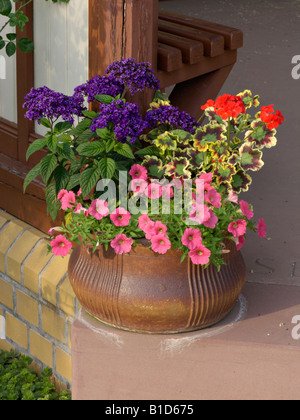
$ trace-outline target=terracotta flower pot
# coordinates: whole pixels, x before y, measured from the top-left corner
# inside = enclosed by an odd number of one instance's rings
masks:
[[[222,266],[220,272],[212,265],[206,269],[201,266],[194,266],[188,258],[180,264],[180,252],[170,251],[165,255],[159,255],[142,245],[138,245],[131,253],[119,256],[111,249],[105,251],[104,247],[99,247],[95,254],[83,246],[77,246],[71,256],[69,266],[69,276],[71,284],[80,303],[87,312],[101,321],[115,327],[136,332],[153,333],[174,333],[192,331],[213,325],[225,317],[233,307],[244,286],[246,274],[245,264],[241,253],[237,252],[235,244],[231,243],[226,247],[232,251],[224,256],[227,265]]]

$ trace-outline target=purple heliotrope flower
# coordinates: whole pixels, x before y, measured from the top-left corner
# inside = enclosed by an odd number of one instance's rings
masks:
[[[110,79],[106,76],[101,76],[99,75],[94,77],[90,80],[83,84],[75,88],[75,94],[87,96],[87,100],[89,103],[94,101],[95,95],[109,95],[115,97],[122,93],[124,89],[124,84],[118,80],[114,80]]]
[[[54,121],[60,117],[64,120],[69,121],[72,125],[74,121],[74,115],[82,116],[82,111],[86,109],[83,104],[83,98],[77,95],[69,96],[54,91],[45,86],[36,89],[32,88],[29,94],[25,95],[25,102],[23,107],[28,109],[27,110],[25,117],[31,120],[35,120],[39,121],[42,117]]]
[[[162,106],[156,109],[151,110],[147,112],[145,118],[145,122],[150,129],[151,129],[163,124],[169,124],[173,128],[180,128],[189,132],[194,133],[197,126],[198,125],[195,119],[185,111],[181,111],[176,107],[169,105],[165,106]]]
[[[94,119],[90,128],[94,132],[98,129],[109,127],[111,125],[113,126],[113,130],[116,136],[118,141],[124,143],[128,140],[130,143],[134,143],[144,130],[145,126],[143,119],[139,111],[138,105],[134,103],[125,103],[121,100],[116,100],[108,104],[100,104],[99,113],[99,117]]]
[[[157,90],[159,89],[159,81],[155,77],[153,70],[151,68],[151,64],[147,62],[142,63],[138,63],[132,58],[128,58],[121,61],[117,61],[108,66],[106,73],[112,82],[118,81],[128,88],[132,95],[139,91],[149,88]]]

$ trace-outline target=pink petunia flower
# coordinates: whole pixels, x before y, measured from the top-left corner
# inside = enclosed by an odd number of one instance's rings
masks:
[[[235,244],[236,242],[236,247],[238,251],[244,246],[245,241],[245,237],[244,236],[240,236],[236,238],[234,238]]]
[[[63,257],[67,256],[72,247],[72,243],[66,239],[63,235],[58,235],[57,237],[50,242],[50,244],[52,248],[52,253],[57,256],[61,256]]]
[[[81,203],[78,203],[76,207],[73,212],[73,213],[78,214],[79,214],[83,212],[85,216],[88,216],[89,212],[89,211],[82,206]]]
[[[129,189],[130,191],[134,192],[134,196],[140,195],[144,193],[148,186],[148,184],[146,180],[139,178],[135,178],[130,182]]]
[[[111,242],[111,246],[114,250],[116,254],[120,255],[125,253],[129,253],[130,252],[132,248],[133,240],[130,238],[126,237],[126,235],[124,234],[118,234]]]
[[[189,219],[193,222],[197,223],[198,224],[202,224],[210,219],[210,215],[208,206],[204,204],[205,205],[192,206],[191,213],[190,211]]]
[[[186,246],[191,250],[197,247],[202,244],[202,237],[201,232],[199,229],[187,228],[184,233],[181,239],[182,244]]]
[[[100,220],[109,215],[108,203],[106,201],[98,199],[95,199],[91,204],[90,209],[89,207],[88,213],[92,216],[93,216],[98,220]]]
[[[134,179],[140,179],[147,180],[147,169],[138,164],[134,164],[129,172],[129,173],[133,180]]]
[[[61,201],[62,209],[63,210],[65,210],[69,208],[71,209],[74,207],[76,199],[75,195],[76,194],[72,191],[69,192],[65,190],[61,190],[58,195],[58,199]]]
[[[146,239],[150,239],[154,236],[156,236],[160,234],[165,234],[167,231],[167,226],[162,223],[163,222],[157,221],[152,224],[148,224],[145,231],[146,235]]]
[[[240,203],[240,207],[243,214],[245,216],[250,220],[254,215],[253,211],[250,210],[249,204],[245,201],[241,200]]]
[[[60,200],[64,197],[64,195],[68,193],[68,191],[64,189],[62,189],[58,194],[57,198]]]
[[[174,192],[173,187],[174,189],[174,184],[167,184],[162,187],[162,197],[165,199],[173,198],[174,196]]]
[[[128,226],[129,222],[130,222],[131,216],[130,212],[126,211],[124,208],[120,207],[116,209],[115,210],[110,216],[111,221],[117,226]]]
[[[138,223],[139,221],[138,226],[139,228],[144,231],[147,225],[151,223],[151,222],[153,223],[149,217],[145,212],[144,214],[142,214],[138,219]]]
[[[244,235],[246,232],[247,227],[247,223],[246,221],[242,219],[239,219],[229,224],[228,229],[228,230],[234,237],[238,237]]]
[[[160,254],[165,254],[171,247],[171,243],[169,239],[162,233],[158,234],[160,235],[153,236],[151,239],[151,242],[152,250]]]
[[[202,173],[199,178],[198,177],[195,181],[196,185],[201,185],[201,182],[204,183],[203,186],[205,191],[209,191],[212,187],[213,188],[210,184],[211,184],[213,178],[213,174],[211,173]]]
[[[147,189],[145,191],[146,196],[150,199],[156,199],[161,197],[162,195],[162,187],[160,184],[156,183],[153,183],[149,184]]]
[[[49,236],[53,236],[55,232],[62,232],[63,230],[63,228],[61,227],[53,227],[49,229],[48,234]]]
[[[265,238],[267,234],[266,227],[266,225],[264,220],[263,218],[259,220],[258,223],[257,227],[258,231],[258,236],[261,238]]]
[[[204,265],[208,263],[210,259],[211,253],[212,252],[203,245],[199,245],[199,246],[189,252],[189,257],[190,257],[193,264],[200,265]]]
[[[218,218],[210,208],[209,211],[210,216],[208,220],[204,221],[203,225],[204,224],[207,227],[214,229],[218,221]]]
[[[205,197],[204,196],[205,201],[217,208],[220,208],[221,206],[221,194],[219,194],[213,187],[206,192]]]
[[[236,193],[235,194],[233,190],[230,190],[228,194],[228,197],[224,200],[226,201],[235,202],[233,203],[238,203],[238,195]]]

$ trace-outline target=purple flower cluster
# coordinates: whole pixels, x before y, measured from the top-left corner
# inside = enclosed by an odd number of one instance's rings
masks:
[[[99,128],[104,128],[112,126],[114,132],[118,141],[124,143],[128,140],[133,144],[141,134],[145,127],[143,119],[139,112],[138,104],[132,103],[125,103],[121,100],[117,100],[107,104],[100,104],[99,117],[94,119],[90,129],[95,132]]]
[[[145,124],[150,128],[154,128],[160,125],[167,123],[173,128],[179,128],[192,133],[195,133],[195,128],[198,125],[195,119],[185,111],[181,111],[176,107],[169,105],[167,106],[162,106],[156,109],[151,110],[146,113],[145,120]]]
[[[115,97],[123,92],[125,86],[119,81],[110,79],[106,76],[101,76],[99,75],[94,77],[90,80],[83,84],[75,88],[75,94],[87,96],[87,101],[90,103],[94,101],[94,96],[103,94],[104,95],[109,95]]]
[[[42,117],[54,121],[60,117],[64,120],[69,121],[72,125],[74,121],[74,115],[82,116],[82,111],[86,109],[83,104],[83,97],[78,95],[68,96],[54,91],[45,86],[36,89],[32,88],[29,94],[25,95],[25,102],[22,108],[28,108],[25,117],[31,120],[35,120],[39,121]]]
[[[139,91],[143,91],[146,87],[157,90],[159,89],[159,80],[156,79],[153,70],[151,70],[151,64],[146,62],[142,63],[138,63],[132,58],[128,58],[121,61],[117,61],[109,65],[105,73],[107,74],[110,80],[114,81],[118,81],[127,87],[132,95]]]

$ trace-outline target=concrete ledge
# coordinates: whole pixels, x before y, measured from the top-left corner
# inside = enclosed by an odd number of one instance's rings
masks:
[[[70,335],[71,325],[78,309],[77,301],[69,282],[67,273],[69,257],[63,258],[47,254],[47,247],[48,239],[45,234],[5,212],[0,210],[0,314],[5,320],[5,334],[6,340],[0,340],[0,348],[13,347],[22,352],[29,355],[43,367],[48,365],[60,380],[70,386],[71,382],[71,339]]]
[[[295,316],[300,314],[300,289],[296,287],[256,284],[246,284],[241,302],[245,303],[241,316],[230,317],[217,326],[198,332],[176,335],[142,335],[118,330],[107,327],[82,311],[78,314],[72,327],[72,357],[73,373],[72,394],[74,400],[215,400],[219,399],[230,400],[291,400],[300,398],[300,339],[296,340],[297,326],[291,322]]]

